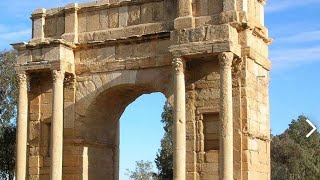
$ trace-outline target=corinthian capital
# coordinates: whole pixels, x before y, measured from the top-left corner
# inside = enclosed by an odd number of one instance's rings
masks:
[[[26,72],[19,72],[17,75],[17,79],[19,86],[23,85],[27,85],[28,78]]]
[[[53,70],[52,73],[52,77],[54,82],[61,81],[63,82],[65,77],[65,75],[64,71]]]
[[[219,62],[221,68],[231,68],[233,59],[234,56],[232,52],[222,52],[224,53],[220,53],[218,56]]]
[[[174,68],[176,74],[177,73],[182,73],[184,70],[184,60],[181,58],[174,58],[172,64]]]

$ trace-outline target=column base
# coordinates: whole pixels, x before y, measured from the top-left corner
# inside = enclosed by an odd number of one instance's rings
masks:
[[[174,20],[174,27],[177,31],[178,30],[184,29],[191,28],[195,27],[195,22],[194,17],[190,16],[187,16],[183,17],[179,17]]]

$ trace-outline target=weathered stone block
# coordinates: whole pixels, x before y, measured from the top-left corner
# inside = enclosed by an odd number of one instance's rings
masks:
[[[81,12],[83,13],[79,13],[78,16],[78,21],[79,25],[78,23],[79,31],[78,29],[79,33],[88,31],[87,30],[87,17],[86,12]]]
[[[100,14],[99,23],[100,24],[99,28],[100,30],[104,30],[108,29],[109,25],[109,23],[108,10],[106,9],[102,10],[100,10]]]
[[[129,16],[128,11],[128,7],[126,6],[122,7],[120,7],[119,10],[119,27],[124,27],[128,26],[128,20]]]
[[[209,14],[209,15],[221,13],[223,10],[223,0],[208,0]]]
[[[108,10],[108,15],[109,19],[108,20],[109,28],[115,28],[119,27],[119,9],[117,8],[113,8]]]
[[[87,26],[87,31],[94,31],[99,30],[100,24],[99,18],[99,14],[98,13],[93,11],[94,12],[87,12],[87,19],[86,24],[87,22],[86,28]]]
[[[151,3],[146,3],[142,5],[141,8],[141,23],[149,23],[153,21],[152,19],[153,15],[153,4]]]
[[[163,2],[156,2],[154,3],[153,4],[153,15],[152,17],[153,21],[162,21],[164,17],[164,6]]]
[[[140,24],[140,14],[141,16],[140,6],[129,6],[128,9],[128,26]]]

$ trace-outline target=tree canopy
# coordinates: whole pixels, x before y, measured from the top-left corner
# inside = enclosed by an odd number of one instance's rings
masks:
[[[16,51],[4,51],[0,53],[0,178],[12,180],[14,178],[15,158],[16,129],[15,125],[17,113],[17,107],[16,109],[18,92],[16,77],[14,67],[16,56]]]
[[[2,51],[4,52],[0,52],[0,124],[1,126],[5,126],[9,124],[16,116],[17,94],[17,85],[16,76],[15,72],[14,67],[16,56],[16,52],[14,51]]]
[[[272,137],[271,144],[271,154],[272,180],[316,180],[320,179],[320,136],[319,132],[315,132],[308,138],[306,138],[306,134],[313,128],[306,122],[307,117],[300,115],[297,119],[292,121],[288,129],[286,129],[284,133]]]
[[[126,175],[128,175],[130,179],[135,180],[153,180],[155,179],[154,175],[155,175],[152,171],[152,163],[148,161],[142,161],[144,160],[139,161],[136,161],[135,171],[130,171],[128,168],[127,171]]]
[[[161,141],[161,146],[158,153],[157,153],[155,161],[158,171],[158,179],[163,180],[172,180],[173,178],[173,109],[171,105],[167,102],[166,101],[162,115],[162,119],[161,121],[164,125],[165,134]]]

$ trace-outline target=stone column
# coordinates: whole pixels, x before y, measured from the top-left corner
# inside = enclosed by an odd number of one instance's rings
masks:
[[[184,63],[183,59],[179,58],[175,58],[173,62],[174,72],[174,131],[173,138],[174,148],[174,152],[173,167],[174,175],[173,180],[186,180],[186,132],[185,103],[185,86],[184,67]]]
[[[17,132],[17,138],[16,163],[16,179],[19,180],[25,180],[26,178],[26,172],[27,168],[26,164],[27,156],[27,141],[28,113],[28,101],[27,80],[27,76],[25,72],[21,73],[20,72],[17,76],[19,85],[19,92],[18,109]]]
[[[194,20],[192,12],[192,0],[178,0],[178,14],[177,12],[178,17],[175,19],[174,24],[175,29],[179,29],[190,28],[194,27]]]
[[[52,125],[52,131],[51,129],[52,135],[51,133],[52,141],[51,162],[51,171],[50,177],[51,175],[51,180],[62,180],[62,170],[63,148],[63,89],[64,77],[64,72],[62,71],[53,70],[52,72],[53,82],[53,100]]]
[[[231,68],[233,57],[233,53],[229,52],[219,54],[220,74],[220,143],[219,153],[220,155],[219,164],[220,180],[233,180],[233,128],[232,91],[232,79]]]

